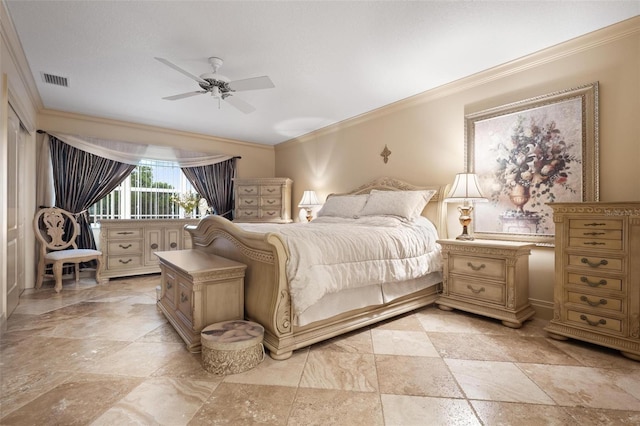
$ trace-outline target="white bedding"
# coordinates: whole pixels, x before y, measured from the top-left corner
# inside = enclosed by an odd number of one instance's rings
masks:
[[[279,234],[288,246],[290,254],[286,267],[294,314],[298,316],[327,294],[336,293],[342,290],[377,284],[398,282],[417,278],[441,269],[440,246],[436,243],[437,235],[435,227],[428,219],[421,217],[411,222],[388,216],[373,216],[353,219],[326,217],[318,218],[311,222],[285,225],[238,223],[244,230],[252,232],[273,232]]]

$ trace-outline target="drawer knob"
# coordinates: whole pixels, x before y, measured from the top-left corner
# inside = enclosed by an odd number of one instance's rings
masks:
[[[125,245],[121,244],[119,244],[119,247],[123,249],[127,249],[133,246],[132,245],[132,244]]]
[[[171,289],[173,286],[171,282],[167,282],[166,285],[167,289]]]
[[[582,258],[581,261],[581,263],[586,264],[591,267],[596,268],[600,266],[604,266],[608,264],[608,261],[605,259],[601,259],[600,261],[596,263],[592,262],[587,258]]]
[[[120,231],[122,232],[117,232],[118,235],[129,235],[134,233],[130,231]]]
[[[600,245],[606,245],[606,244],[602,242],[591,241],[589,242],[585,242],[582,244],[587,245],[593,245],[591,246]]]
[[[276,214],[275,212],[266,212],[267,215],[272,216]]]
[[[242,190],[246,193],[251,193],[255,190],[252,188],[248,189],[244,189]]]
[[[606,233],[604,232],[584,232],[583,235],[587,236],[591,236],[606,235]]]
[[[270,193],[272,193],[276,191],[276,189],[268,188],[265,190]]]
[[[123,264],[127,264],[131,262],[133,260],[131,259],[125,260],[119,259],[119,262]]]
[[[266,202],[271,205],[275,203],[277,201],[273,200],[267,200]]]
[[[183,303],[184,303],[188,301],[189,300],[187,296],[183,293],[181,291],[180,302]]]
[[[601,299],[598,301],[593,301],[583,295],[583,296],[580,297],[580,300],[587,303],[588,304],[593,307],[596,307],[600,305],[605,305],[607,304],[607,300],[605,299]]]
[[[471,262],[468,262],[467,265],[469,267],[474,271],[479,271],[485,268],[486,266],[485,264],[481,264],[478,266],[473,265]]]
[[[484,289],[486,288],[482,287],[478,288],[480,289],[474,289],[471,285],[467,285],[467,288],[473,292],[474,294],[478,294],[486,290]]]
[[[156,243],[154,243],[150,245],[151,249],[155,249],[154,250],[158,248],[158,244]]]
[[[249,205],[253,204],[253,200],[244,200],[245,204],[249,204]]]
[[[597,321],[590,320],[586,315],[582,315],[581,314],[580,319],[588,323],[589,325],[594,326],[602,325],[606,325],[606,320],[601,318]]]
[[[604,226],[607,224],[605,223],[599,223],[593,222],[595,223],[588,223],[584,225],[586,226]]]
[[[597,287],[601,285],[603,285],[603,286],[607,284],[607,282],[604,278],[599,281],[598,282],[589,280],[586,276],[582,276],[580,279],[581,282],[585,283],[591,287]]]
[[[171,244],[170,242],[170,248],[174,248],[174,249],[177,247],[177,243],[176,242],[172,242]]]

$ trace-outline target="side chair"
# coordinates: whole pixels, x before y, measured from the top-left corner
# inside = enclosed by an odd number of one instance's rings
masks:
[[[40,209],[36,214],[33,221],[33,225],[36,237],[40,244],[38,267],[37,273],[36,288],[40,288],[45,276],[50,276],[45,273],[47,265],[52,265],[53,276],[55,280],[55,291],[60,292],[62,288],[62,274],[63,264],[74,263],[76,283],[79,281],[79,263],[93,260],[97,260],[96,277],[96,282],[100,284],[100,275],[102,267],[102,254],[99,250],[87,249],[78,249],[76,239],[79,233],[79,226],[73,215],[68,211],[55,207]]]

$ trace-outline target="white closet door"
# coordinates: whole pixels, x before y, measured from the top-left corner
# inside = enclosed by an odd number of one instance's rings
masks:
[[[6,249],[7,257],[6,296],[8,318],[18,305],[20,295],[25,287],[25,211],[24,194],[19,189],[24,187],[24,167],[20,167],[24,160],[25,150],[26,131],[21,127],[20,122],[13,109],[9,108],[7,134],[8,148],[8,161],[6,186],[7,202],[7,245]]]

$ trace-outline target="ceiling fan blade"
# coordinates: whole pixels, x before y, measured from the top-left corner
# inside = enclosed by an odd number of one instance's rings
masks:
[[[155,59],[164,64],[170,67],[186,76],[200,83],[208,84],[206,81],[199,77],[179,67],[166,59],[158,57],[155,57]]]
[[[230,104],[242,112],[248,114],[256,110],[254,107],[241,99],[231,95],[226,95],[223,99]]]
[[[166,97],[161,98],[163,99],[168,100],[177,100],[197,95],[207,93],[207,91],[202,90],[204,91],[198,91],[185,93]]]
[[[261,89],[274,88],[275,86],[268,76],[260,76],[262,77],[257,77],[233,81],[229,82],[230,88],[234,91],[256,90]]]

